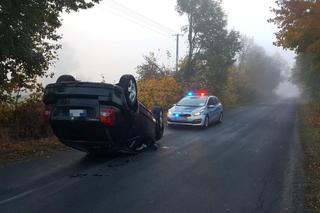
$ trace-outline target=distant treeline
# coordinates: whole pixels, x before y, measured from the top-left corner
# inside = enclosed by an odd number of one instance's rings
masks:
[[[139,100],[149,107],[157,105],[163,106],[166,110],[170,107],[189,91],[207,90],[209,94],[218,96],[224,103],[228,107],[233,107],[242,104],[247,104],[262,100],[268,100],[276,97],[275,91],[283,78],[281,73],[288,68],[283,59],[278,55],[271,56],[267,54],[263,48],[255,44],[252,39],[242,38],[241,43],[243,48],[239,51],[236,62],[221,70],[217,69],[224,73],[218,73],[225,77],[218,80],[214,77],[216,69],[210,69],[210,67],[201,66],[194,70],[190,78],[188,79],[184,77],[186,66],[187,56],[180,62],[178,73],[172,68],[159,64],[154,52],[144,56],[144,62],[137,67],[139,94]],[[200,62],[203,66],[203,61]]]
[[[276,24],[279,29],[278,33],[276,34],[277,38],[276,44],[286,49],[294,50],[297,54],[296,63],[293,69],[293,79],[300,87],[304,93],[304,97],[308,97],[312,100],[316,101],[320,101],[320,22],[319,16],[320,12],[320,1],[289,1],[281,0],[276,2],[279,8],[273,10],[275,17],[269,21]]]
[[[253,40],[240,35],[237,31],[227,29],[227,22],[226,15],[223,10],[221,1],[203,0],[177,0],[177,4],[176,8],[178,13],[187,17],[188,21],[188,25],[184,26],[183,30],[188,36],[188,52],[180,62],[178,72],[159,63],[154,53],[144,56],[145,62],[137,67],[137,71],[140,82],[140,98],[149,105],[156,104],[165,103],[166,107],[172,104],[189,90],[196,90],[203,89],[221,98],[227,106],[234,106],[240,104],[273,98],[275,95],[275,91],[282,79],[282,73],[288,69],[284,60],[278,55],[271,56],[266,53],[264,49],[256,44]],[[155,80],[165,81],[169,79],[168,76],[172,77],[176,83],[162,83],[168,87],[161,87],[161,89],[151,89],[159,86],[160,82]],[[170,91],[174,88],[177,88],[174,94]],[[170,103],[166,101],[170,96]],[[147,94],[144,90],[148,90]]]

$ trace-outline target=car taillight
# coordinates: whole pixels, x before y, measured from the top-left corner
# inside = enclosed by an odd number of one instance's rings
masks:
[[[110,126],[114,126],[116,122],[116,111],[114,109],[110,108],[103,108],[101,109],[100,110],[100,122],[101,122],[106,125]]]
[[[49,123],[51,115],[52,110],[52,106],[50,105],[46,105],[45,107],[43,119],[44,123]]]

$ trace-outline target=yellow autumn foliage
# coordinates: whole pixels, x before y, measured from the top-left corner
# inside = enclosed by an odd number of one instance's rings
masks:
[[[176,81],[174,77],[170,76],[166,76],[159,79],[152,79],[140,80],[138,83],[138,93],[139,99],[143,104],[149,108],[151,108],[155,106],[160,106],[164,108],[166,110],[168,109],[174,104],[182,97],[183,93],[182,85],[181,85]]]
[[[226,83],[225,89],[225,93],[223,97],[220,97],[226,107],[234,107],[242,103],[243,103],[247,102],[248,94],[247,95],[248,89],[248,85],[247,87],[248,81],[248,79],[245,72],[241,72],[235,67],[230,67],[228,70],[228,77]]]
[[[276,44],[286,49],[294,50],[298,53],[309,53],[320,54],[320,30],[319,32],[320,24],[320,1],[316,0],[276,0],[277,7],[271,10],[275,13],[275,17],[269,20],[271,22],[277,25],[280,31],[275,34],[277,39]]]

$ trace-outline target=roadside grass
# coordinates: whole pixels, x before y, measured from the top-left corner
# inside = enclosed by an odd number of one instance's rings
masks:
[[[313,212],[320,212],[320,103],[307,103],[301,105],[299,109],[299,120],[300,140],[302,143],[305,159],[306,183],[306,207]]]
[[[16,141],[5,137],[1,137],[0,144],[0,166],[6,165],[10,163],[16,162],[29,159],[33,157],[47,156],[57,151],[62,151],[68,149],[68,148],[58,141],[55,137],[51,137],[42,139],[22,141]]]

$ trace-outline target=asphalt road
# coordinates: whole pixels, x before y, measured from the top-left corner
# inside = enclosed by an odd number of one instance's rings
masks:
[[[155,151],[145,151],[135,156],[117,155],[92,160],[83,153],[74,150],[59,153],[47,158],[40,158],[27,162],[0,168],[0,212],[43,212],[47,213],[54,212],[137,212],[141,213],[146,212],[211,212],[299,212],[302,191],[297,192],[296,176],[300,174],[297,165],[301,164],[301,151],[297,141],[296,120],[296,103],[293,99],[268,104],[264,103],[238,108],[225,113],[225,119],[224,123],[212,126],[205,130],[190,128],[167,129],[164,137],[159,143],[159,149]]]

